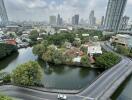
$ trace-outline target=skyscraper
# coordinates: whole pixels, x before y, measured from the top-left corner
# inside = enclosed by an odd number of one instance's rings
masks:
[[[129,18],[130,17],[125,16],[123,17],[122,18],[120,24],[120,28],[118,29],[122,30],[125,30],[128,24]]]
[[[94,14],[94,10],[93,9],[90,13],[89,18],[89,24],[90,26],[94,26],[96,23],[96,19]]]
[[[103,26],[104,22],[104,16],[102,16],[101,22],[101,26]]]
[[[123,15],[124,11],[127,1],[128,0],[109,0],[107,8],[106,16],[105,17],[104,30],[117,32],[119,29],[120,22]]]
[[[5,5],[3,0],[0,0],[0,11],[1,23],[2,26],[8,25],[8,18],[6,10]]]
[[[56,16],[50,16],[49,19],[50,25],[56,25],[57,20],[56,22]]]
[[[77,14],[73,16],[72,19],[72,24],[74,25],[78,25],[79,23],[79,15]]]
[[[63,24],[63,20],[58,13],[57,21],[57,25],[62,25]]]

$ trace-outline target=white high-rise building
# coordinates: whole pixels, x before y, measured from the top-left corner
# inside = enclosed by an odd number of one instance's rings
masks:
[[[104,26],[104,30],[109,31],[117,32],[119,29],[120,22],[122,18],[124,11],[127,1],[128,0],[109,0],[108,3],[106,14],[105,19]]]
[[[8,25],[8,18],[6,10],[5,5],[3,0],[0,0],[0,15],[1,21],[1,25],[4,26]]]

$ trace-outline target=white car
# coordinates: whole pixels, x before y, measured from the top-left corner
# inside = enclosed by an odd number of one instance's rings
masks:
[[[67,96],[66,95],[58,94],[58,97],[57,98],[61,100],[66,100],[67,98]]]

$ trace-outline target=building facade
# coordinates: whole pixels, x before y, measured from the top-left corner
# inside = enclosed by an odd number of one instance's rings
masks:
[[[122,17],[120,25],[120,30],[125,31],[127,28],[128,23],[129,19],[129,17],[125,16],[123,17]]]
[[[56,25],[57,21],[56,20],[56,16],[50,16],[49,19],[50,25]]]
[[[96,24],[96,18],[94,14],[94,10],[93,9],[90,13],[89,18],[89,25],[91,26],[95,26]]]
[[[78,25],[79,23],[79,15],[77,14],[73,16],[72,19],[72,25]]]
[[[101,21],[101,26],[105,25],[104,24],[104,16],[102,16]]]
[[[0,11],[1,23],[0,22],[1,26],[5,26],[8,25],[8,18],[6,10],[5,5],[3,0],[0,0]]]
[[[62,25],[63,24],[63,20],[59,14],[58,13],[57,21],[57,25]]]
[[[104,30],[108,31],[112,31],[117,32],[119,29],[120,22],[123,15],[124,11],[127,1],[128,0],[109,0],[108,3],[106,14],[105,19],[104,26]]]

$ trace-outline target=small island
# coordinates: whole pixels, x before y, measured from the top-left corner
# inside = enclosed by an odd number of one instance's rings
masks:
[[[97,66],[94,68],[102,68],[106,69],[111,67],[120,61],[120,57],[119,57],[113,53],[108,52],[104,50],[101,46],[101,41],[105,39],[103,36],[101,31],[78,29],[80,30],[68,32],[67,31],[63,31],[60,33],[56,33],[53,35],[43,35],[43,39],[38,43],[33,46],[33,52],[36,56],[37,54],[39,58],[46,62],[51,63],[57,65],[63,64],[64,65],[73,65],[83,67],[92,67]],[[37,32],[33,31],[32,33],[32,37],[34,42],[35,36],[34,34],[38,34]],[[33,37],[34,36],[34,39]]]

